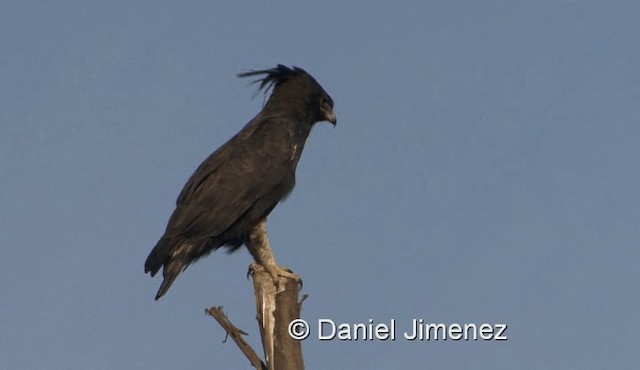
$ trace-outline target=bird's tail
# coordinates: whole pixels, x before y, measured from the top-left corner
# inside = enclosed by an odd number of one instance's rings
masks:
[[[179,274],[186,267],[181,259],[171,259],[164,264],[163,275],[163,281],[155,297],[155,301],[156,300],[160,299],[168,290],[172,284]]]
[[[164,278],[155,298],[156,301],[163,296],[168,290],[176,278],[188,265],[192,259],[191,256],[193,247],[190,243],[183,239],[177,240],[173,238],[167,238],[163,237],[154,248],[148,257],[145,263],[145,273],[150,273],[153,278],[160,268],[164,266],[163,273]]]

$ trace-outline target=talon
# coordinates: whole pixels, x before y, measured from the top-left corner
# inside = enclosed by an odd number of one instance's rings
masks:
[[[274,294],[278,294],[285,291],[286,289],[286,282],[281,278],[277,276],[276,277],[274,280],[276,288],[276,293]]]
[[[252,274],[253,267],[253,263],[249,265],[246,275],[247,280],[249,280],[249,279]]]

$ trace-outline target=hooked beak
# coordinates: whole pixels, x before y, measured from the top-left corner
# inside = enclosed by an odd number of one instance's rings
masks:
[[[325,120],[331,123],[335,126],[336,126],[337,122],[337,118],[335,114],[331,108],[324,109],[323,107],[322,111]]]

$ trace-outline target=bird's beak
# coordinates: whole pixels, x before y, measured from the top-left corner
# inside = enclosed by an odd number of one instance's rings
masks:
[[[337,118],[335,114],[331,108],[326,108],[328,109],[322,109],[322,111],[324,115],[324,119],[329,122],[336,126],[337,122]]]

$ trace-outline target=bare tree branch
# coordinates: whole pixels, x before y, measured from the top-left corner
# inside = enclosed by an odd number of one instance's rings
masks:
[[[255,369],[260,370],[267,370],[267,367],[249,344],[243,339],[242,335],[248,335],[231,323],[225,315],[221,306],[216,307],[210,307],[209,309],[205,309],[205,313],[215,318],[226,332],[232,338],[239,348],[247,358]]]
[[[274,275],[258,263],[253,263],[250,267],[250,274],[253,278],[256,302],[257,320],[259,325],[265,361],[262,361],[250,345],[241,337],[246,334],[231,323],[223,312],[221,306],[204,309],[207,314],[214,317],[249,360],[253,367],[259,370],[304,370],[301,343],[289,335],[289,324],[294,320],[299,318],[303,302],[307,297],[306,293],[300,300],[298,297],[301,286],[301,282],[297,275],[290,273],[290,277],[275,276],[279,281],[274,281]]]

